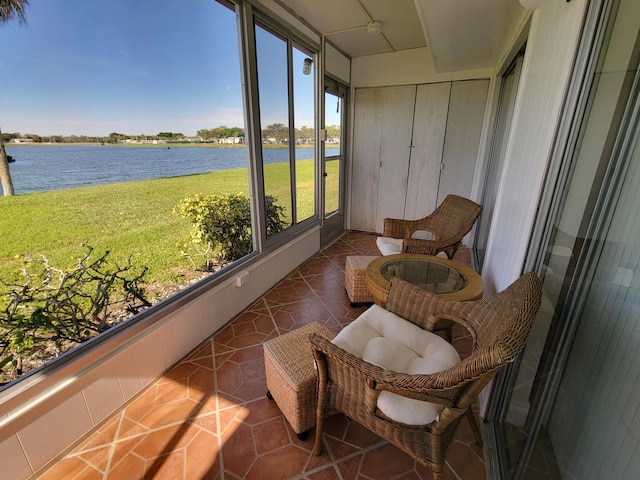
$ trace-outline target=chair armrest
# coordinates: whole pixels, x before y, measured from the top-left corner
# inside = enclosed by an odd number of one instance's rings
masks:
[[[435,255],[441,251],[444,251],[449,259],[451,259],[455,253],[460,242],[458,238],[439,239],[431,240],[405,237],[403,241],[403,253]]]

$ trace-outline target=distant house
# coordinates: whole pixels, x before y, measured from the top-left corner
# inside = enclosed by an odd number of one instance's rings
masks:
[[[34,140],[30,138],[14,138],[9,141],[9,143],[33,143]]]
[[[229,137],[225,138],[221,138],[217,139],[217,143],[226,144],[240,144],[244,143],[244,137]]]

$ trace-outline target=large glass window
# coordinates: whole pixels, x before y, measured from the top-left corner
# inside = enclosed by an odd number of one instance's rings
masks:
[[[262,167],[267,215],[271,204],[282,210],[285,220],[282,227],[289,227],[315,216],[316,173],[315,168],[315,113],[313,60],[311,54],[291,40],[277,33],[260,23],[256,23],[255,30],[260,117],[262,138]],[[267,225],[267,238],[277,233],[283,228],[271,228]]]
[[[294,45],[292,51],[294,130],[293,147],[295,163],[296,186],[295,190],[296,212],[296,224],[315,215],[315,149],[315,98],[314,93],[315,69],[311,54]]]

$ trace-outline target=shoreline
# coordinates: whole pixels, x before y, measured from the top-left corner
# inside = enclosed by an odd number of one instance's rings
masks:
[[[159,144],[125,143],[112,144],[106,143],[84,142],[58,142],[52,143],[36,142],[30,143],[5,143],[5,147],[29,147],[58,146],[62,147],[67,146],[89,146],[112,147],[144,147],[163,148],[172,147],[181,148],[188,147],[211,148],[229,148],[233,149],[246,148],[247,144],[229,144],[207,143],[190,143],[184,142]],[[262,144],[263,148],[276,148],[280,149],[289,148],[287,144]],[[295,148],[314,148],[314,144],[298,144]],[[340,144],[335,144],[327,143],[326,146],[333,148],[338,148]]]

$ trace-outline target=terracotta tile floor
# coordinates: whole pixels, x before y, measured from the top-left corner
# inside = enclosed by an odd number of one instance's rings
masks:
[[[347,255],[378,255],[374,235],[350,232],[324,251],[318,253],[196,350],[60,461],[40,478],[44,480],[57,479],[168,479],[172,480],[237,479],[432,479],[431,474],[399,450],[339,414],[327,420],[324,453],[319,457],[312,455],[313,433],[304,442],[298,439],[273,401],[267,400],[262,345],[264,341],[313,321],[319,321],[335,333],[355,318],[368,306],[351,307],[344,289],[344,264]],[[475,443],[467,422],[462,422],[448,457],[445,479],[480,480],[486,478],[482,450]],[[469,252],[463,247],[455,259],[469,263]],[[456,337],[453,344],[464,349],[466,339]]]

